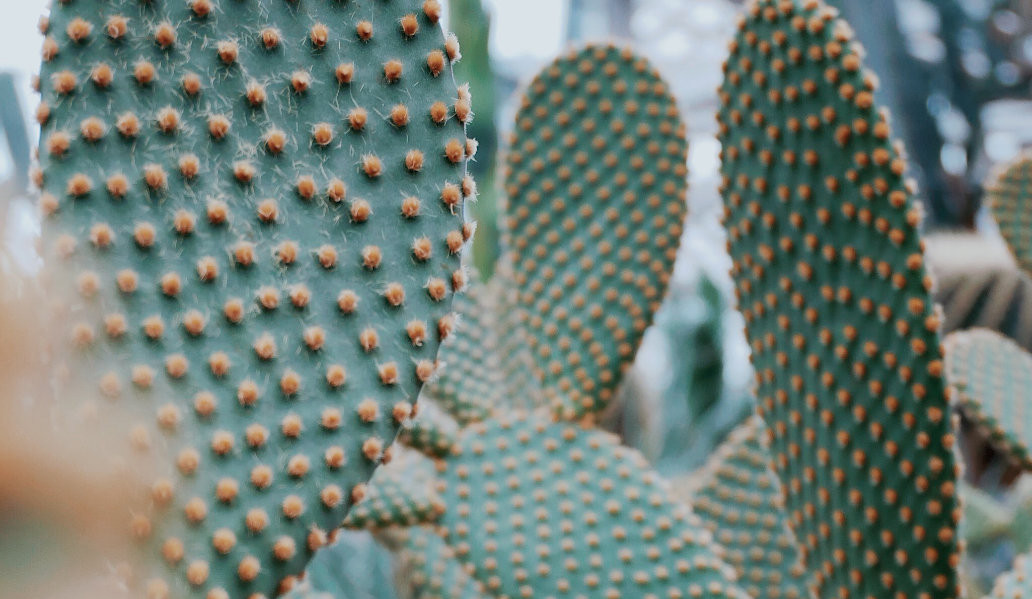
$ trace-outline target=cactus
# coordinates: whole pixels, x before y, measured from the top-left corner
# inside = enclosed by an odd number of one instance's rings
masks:
[[[568,52],[535,76],[522,96],[504,168],[504,187],[508,200],[503,239],[512,262],[512,288],[516,290],[514,310],[519,326],[536,333],[525,340],[534,356],[533,369],[554,409],[565,418],[597,412],[606,406],[664,294],[679,242],[685,210],[687,144],[684,127],[668,87],[645,59],[615,46],[591,45]]]
[[[395,592],[395,555],[388,548],[379,544],[369,532],[338,530],[332,543],[322,550],[318,551],[306,567],[304,580],[284,595],[284,599],[406,599]]]
[[[1032,355],[1010,340],[986,328],[952,333],[946,340],[947,349],[945,362],[947,379],[955,390],[957,403],[995,448],[1026,470],[1032,469],[1032,455],[1029,450],[1032,439],[1032,424],[1027,407],[1032,398]]]
[[[687,508],[672,501],[660,478],[636,451],[620,446],[614,436],[520,413],[501,414],[488,422],[467,426],[451,456],[440,463],[437,487],[447,508],[437,522],[447,543],[493,596],[669,596],[744,597],[730,582],[734,577],[717,558],[711,538]]]
[[[1020,267],[1027,273],[1032,273],[1032,220],[1029,216],[1032,212],[1028,203],[1032,173],[1032,154],[1025,153],[996,172],[986,187],[986,201],[999,227],[1000,232]]]
[[[472,231],[462,223],[463,200],[474,189],[464,167],[475,146],[464,137],[470,99],[453,81],[450,64],[459,49],[439,28],[440,6],[436,0],[313,2],[196,0],[170,4],[113,0],[100,7],[86,1],[57,2],[45,27],[40,151],[44,250],[58,320],[65,328],[57,371],[66,383],[58,398],[64,413],[127,414],[131,420],[129,465],[148,459],[154,487],[140,506],[126,511],[146,562],[132,568],[130,584],[150,597],[271,595],[286,577],[297,573],[351,506],[351,489],[369,478],[432,372],[440,338],[447,334],[451,297],[465,282],[457,254]]]
[[[744,316],[758,385],[758,410],[768,425],[775,468],[782,481],[791,522],[819,596],[947,598],[957,596],[957,527],[956,470],[938,327],[917,228],[920,219],[902,175],[905,163],[890,139],[889,125],[873,101],[874,78],[862,68],[861,54],[847,26],[818,0],[757,0],[748,6],[727,60],[719,115],[725,220],[739,305]]]
[[[404,544],[398,555],[406,571],[410,572],[404,587],[411,591],[412,599],[487,599],[481,583],[470,577],[455,558],[451,548],[446,545],[439,535],[424,527],[415,527],[407,530],[404,535]]]
[[[728,438],[714,453],[705,467],[690,479],[688,500],[706,527],[725,551],[722,558],[734,567],[741,587],[753,598],[788,599],[802,599],[808,595],[805,572],[800,561],[796,541],[789,529],[779,482],[770,467],[770,453],[762,438],[763,422],[755,416],[729,434]]]
[[[1003,269],[998,268],[951,272],[944,274],[936,273],[935,300],[942,306],[944,318],[943,333],[974,328],[989,328],[1000,332],[1013,339],[1026,349],[1032,349],[1032,280],[1015,268]]]
[[[389,465],[378,468],[370,482],[361,492],[362,498],[351,510],[343,523],[345,527],[352,529],[376,529],[391,525],[412,525],[435,520],[444,509],[443,501],[434,490],[432,486],[433,471],[432,464],[418,454],[409,453],[402,458],[398,458]]]

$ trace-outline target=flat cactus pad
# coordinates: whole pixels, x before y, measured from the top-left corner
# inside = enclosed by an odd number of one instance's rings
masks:
[[[671,91],[647,60],[628,49],[609,45],[591,45],[569,51],[546,67],[531,81],[521,100],[505,164],[504,185],[508,201],[504,240],[512,259],[516,315],[524,327],[534,332],[527,340],[533,355],[534,371],[555,408],[566,418],[603,410],[611,399],[665,293],[679,243],[685,211],[687,145],[684,127]]]
[[[771,454],[764,440],[764,423],[756,416],[730,433],[728,438],[715,452],[705,467],[693,476],[689,502],[704,524],[724,550],[722,558],[736,570],[740,587],[755,599],[802,599],[809,596],[805,570],[802,566],[796,539],[789,529],[780,483],[770,466]]]
[[[80,398],[88,416],[126,415],[138,422],[129,434],[132,455],[151,455],[159,465],[145,507],[125,511],[148,562],[132,569],[128,581],[152,598],[272,596],[283,577],[296,574],[350,508],[352,487],[366,482],[433,371],[440,338],[447,332],[452,294],[464,281],[457,253],[469,235],[462,218],[464,197],[474,188],[466,173],[469,97],[452,80],[451,63],[459,48],[440,31],[438,1],[206,0],[163,2],[70,0],[54,3],[46,30],[40,111],[43,244],[58,322],[65,326],[58,370],[68,384],[60,399],[63,411],[79,413]]]
[[[946,375],[949,382],[958,392],[955,398],[961,408],[984,433],[990,442],[1004,454],[1027,470],[1032,468],[1032,456],[1029,449],[1032,442],[1032,355],[1008,338],[988,329],[975,329],[951,334],[946,341]]]
[[[744,317],[756,373],[759,412],[768,426],[775,469],[781,479],[791,523],[820,596],[952,598],[958,594],[956,466],[939,334],[940,320],[932,303],[918,228],[920,217],[903,179],[904,161],[890,139],[889,124],[874,102],[875,78],[862,67],[862,53],[847,25],[819,0],[759,0],[749,3],[726,62],[719,117],[725,218],[739,307]]]
[[[1001,234],[1021,268],[1032,274],[1032,154],[1025,153],[999,170],[987,184],[985,201],[997,222]]]
[[[437,487],[447,507],[438,522],[445,541],[490,595],[510,597],[746,597],[733,583],[733,573],[716,556],[711,537],[688,508],[673,501],[658,475],[650,469],[640,454],[620,445],[613,435],[516,413],[500,415],[490,421],[467,426],[451,456],[439,462]]]

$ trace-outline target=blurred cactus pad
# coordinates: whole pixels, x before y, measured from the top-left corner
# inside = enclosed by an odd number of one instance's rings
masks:
[[[683,226],[687,181],[685,128],[669,88],[648,61],[628,49],[610,45],[593,45],[571,50],[543,69],[528,85],[520,101],[504,169],[504,189],[507,199],[502,242],[513,263],[514,315],[519,327],[534,333],[525,340],[535,356],[533,370],[555,410],[566,417],[600,411],[613,399],[622,372],[629,367],[643,334],[666,291]]]
[[[999,227],[1000,232],[1021,268],[1027,273],[1032,273],[1032,154],[1026,152],[1018,158],[1001,168],[990,181],[986,187],[986,201]]]
[[[270,597],[291,580],[343,519],[353,501],[352,489],[366,482],[411,413],[422,383],[434,374],[438,344],[451,328],[451,298],[466,283],[458,255],[473,230],[463,222],[464,201],[475,187],[464,168],[476,146],[463,133],[471,112],[468,94],[454,83],[450,63],[460,55],[456,40],[443,34],[437,0],[348,1],[216,0],[161,2],[74,0],[54,3],[45,31],[42,84],[40,173],[47,275],[60,335],[54,366],[63,384],[56,405],[72,419],[127,419],[125,464],[147,463],[152,488],[125,510],[126,526],[139,541],[138,561],[117,569],[138,597]]]
[[[817,0],[760,0],[749,4],[726,62],[719,117],[725,218],[737,294],[756,371],[758,410],[768,426],[775,469],[785,490],[789,518],[819,596],[952,598],[958,595],[956,568],[959,558],[956,529],[960,514],[957,500],[954,443],[938,330],[940,323],[929,294],[932,284],[925,270],[918,212],[903,178],[904,160],[891,139],[888,122],[874,102],[875,78],[862,67],[862,54],[848,26]]]
[[[947,339],[946,367],[948,381],[956,389],[958,405],[998,450],[1025,470],[1032,469],[1032,456],[1029,449],[1032,424],[1029,409],[1032,398],[1032,355],[1013,341],[989,329],[972,329],[951,334]]]

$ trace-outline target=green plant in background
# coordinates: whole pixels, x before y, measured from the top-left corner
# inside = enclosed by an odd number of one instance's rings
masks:
[[[472,231],[463,222],[463,203],[475,187],[464,168],[475,147],[463,133],[471,114],[468,93],[454,84],[450,63],[459,56],[457,43],[440,31],[438,1],[297,3],[269,1],[153,3],[118,0],[98,7],[81,1],[55,4],[46,29],[42,83],[40,175],[47,275],[61,332],[55,371],[64,385],[57,395],[58,410],[85,419],[128,418],[125,467],[147,469],[151,490],[121,509],[139,548],[125,582],[149,597],[270,595],[297,574],[353,504],[353,489],[366,482],[409,416],[421,385],[433,375],[439,341],[449,332],[451,297],[465,285],[458,254]]]

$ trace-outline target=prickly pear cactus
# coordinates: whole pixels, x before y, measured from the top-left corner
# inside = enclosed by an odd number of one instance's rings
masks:
[[[1032,443],[1032,413],[1029,409],[1032,398],[1032,355],[1008,338],[986,328],[952,333],[946,340],[946,375],[950,385],[954,387],[958,404],[998,450],[1027,470],[1032,468],[1032,455],[1029,448]]]
[[[395,555],[390,549],[382,545],[367,531],[336,530],[332,543],[318,551],[306,567],[303,580],[297,582],[283,599],[405,599],[396,592]]]
[[[63,411],[129,415],[139,423],[127,434],[134,455],[148,455],[158,463],[146,506],[125,513],[148,561],[132,569],[129,583],[153,598],[271,596],[282,578],[298,572],[352,505],[351,489],[368,479],[434,368],[439,341],[448,332],[451,297],[464,281],[457,254],[471,231],[462,224],[463,200],[475,186],[465,175],[469,98],[453,82],[450,63],[459,50],[439,27],[440,5],[436,0],[353,1],[197,0],[176,3],[73,0],[55,3],[46,30],[40,111],[43,243],[60,324],[65,324],[59,371],[68,384],[60,399]]]
[[[585,596],[590,597],[746,597],[732,582],[734,576],[716,556],[711,536],[685,506],[673,502],[659,477],[637,452],[621,446],[613,435],[516,413],[500,415],[488,422],[469,425],[449,459],[439,461],[437,487],[447,507],[438,522],[445,541],[491,595],[513,597]]]
[[[958,595],[956,467],[938,328],[918,232],[919,216],[903,180],[904,160],[890,140],[889,124],[873,101],[874,77],[862,68],[861,53],[845,24],[818,0],[759,0],[749,3],[727,60],[719,115],[725,219],[739,305],[745,320],[756,373],[759,412],[768,425],[775,468],[781,479],[792,526],[814,578],[817,596],[950,598]]]
[[[452,549],[445,544],[442,538],[426,527],[413,527],[403,533],[403,544],[397,553],[403,569],[409,573],[404,582],[406,588],[411,594],[412,599],[487,599],[488,595],[484,594],[482,584],[468,575],[459,561],[455,559]]]
[[[689,503],[723,550],[722,559],[735,568],[740,586],[754,599],[801,599],[808,596],[806,573],[801,563],[796,540],[789,529],[780,484],[770,465],[771,454],[763,439],[764,423],[755,416],[730,433],[728,438],[715,452],[706,466],[692,477]]]
[[[411,525],[434,521],[445,508],[442,500],[433,489],[432,482],[434,471],[431,463],[416,452],[406,452],[403,456],[377,469],[369,484],[362,487],[361,498],[350,511],[342,524],[351,529],[373,529],[399,525]]]
[[[1032,154],[1025,153],[999,170],[987,185],[985,200],[998,224],[1000,232],[1018,263],[1027,272],[1032,272],[1032,206],[1029,201],[1032,190]]]
[[[475,281],[469,285],[467,292],[456,298],[454,308],[458,316],[454,331],[443,345],[439,355],[440,370],[437,377],[424,388],[424,394],[429,397],[461,425],[482,420],[503,401],[502,363],[504,354],[500,353],[497,327],[496,284],[485,284]]]
[[[640,339],[664,295],[679,242],[685,211],[687,145],[684,128],[671,92],[647,60],[627,49],[608,45],[591,45],[565,53],[534,78],[521,99],[505,165],[504,186],[508,199],[504,241],[511,253],[516,316],[521,326],[536,333],[526,340],[534,355],[533,368],[553,406],[567,417],[601,411],[614,394],[620,373],[630,365]]]

